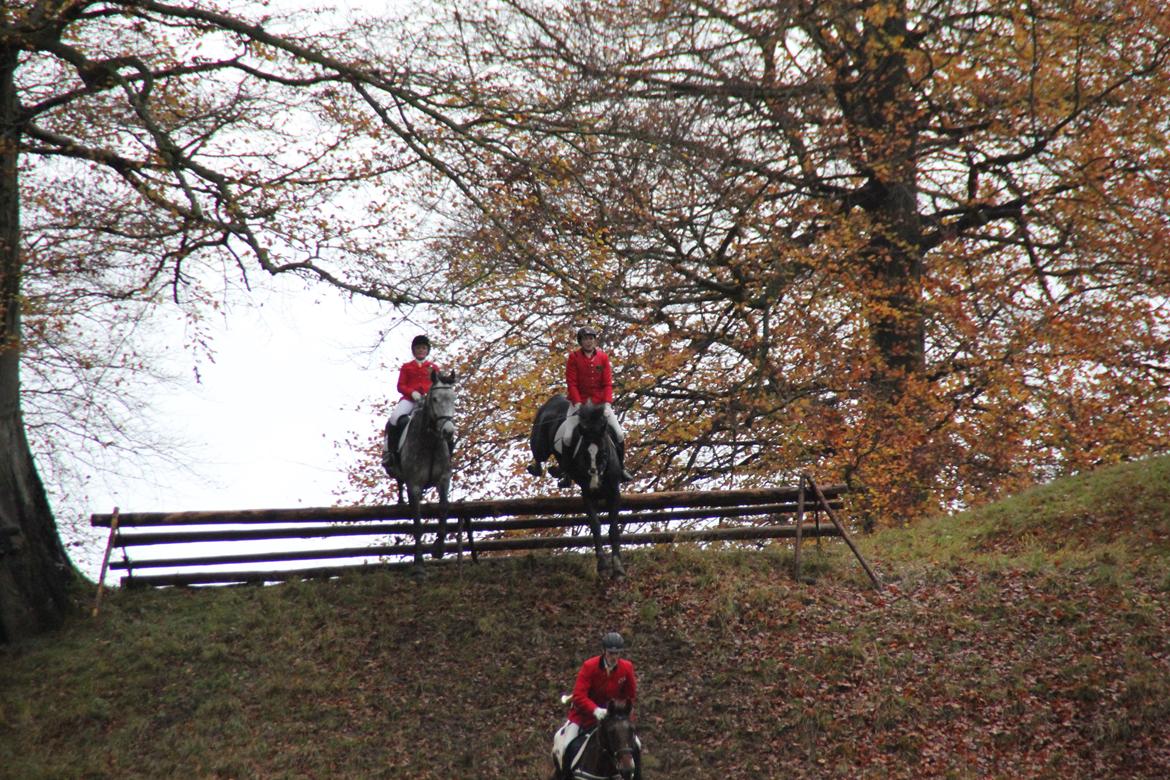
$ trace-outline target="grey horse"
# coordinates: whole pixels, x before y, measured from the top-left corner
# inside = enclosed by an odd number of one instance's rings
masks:
[[[422,542],[421,500],[424,489],[437,488],[440,509],[439,528],[432,555],[435,559],[443,557],[448,513],[448,497],[451,475],[451,459],[455,433],[453,418],[455,409],[455,372],[431,372],[432,387],[414,409],[396,458],[393,450],[400,443],[393,441],[393,429],[387,425],[383,443],[383,465],[388,475],[397,481],[399,502],[402,503],[402,489],[405,484],[413,519],[415,573],[422,573]]]

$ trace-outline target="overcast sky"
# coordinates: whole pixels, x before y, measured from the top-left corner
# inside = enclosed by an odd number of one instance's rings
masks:
[[[75,564],[96,581],[108,530],[88,528],[90,513],[126,512],[326,506],[335,504],[344,481],[345,455],[334,446],[352,432],[377,431],[384,422],[363,410],[371,399],[396,395],[397,368],[409,357],[409,340],[424,329],[409,322],[401,325],[402,313],[369,301],[351,302],[322,283],[307,290],[302,280],[251,279],[261,286],[246,297],[237,297],[230,312],[213,327],[214,364],[200,363],[198,384],[194,380],[192,354],[183,347],[183,332],[166,333],[160,322],[160,334],[174,358],[168,370],[184,379],[182,388],[159,393],[150,402],[162,436],[174,440],[185,468],[178,471],[147,462],[145,480],[129,472],[111,477],[95,475],[86,489],[85,506],[56,506],[57,517]],[[359,0],[335,0],[326,4],[346,12],[370,8]],[[286,11],[318,7],[304,0],[280,0],[272,5]],[[390,0],[379,11],[388,13],[402,4]],[[338,20],[324,13],[321,24],[336,25]],[[400,323],[381,344],[378,337],[396,323]]]
[[[389,308],[368,302],[348,302],[330,288],[307,293],[299,283],[257,293],[252,305],[237,305],[215,330],[214,364],[200,366],[200,383],[194,382],[191,356],[176,345],[176,372],[185,377],[184,388],[168,391],[151,400],[165,434],[177,440],[186,469],[151,468],[147,480],[130,476],[106,478],[90,485],[88,513],[194,510],[326,506],[336,503],[344,481],[345,455],[334,446],[352,432],[375,432],[385,422],[362,410],[371,399],[396,394],[397,367],[409,357],[409,340],[422,329],[409,323],[397,327],[383,344],[378,344],[379,333],[396,321]],[[107,529],[88,531],[85,546],[70,549],[75,561],[90,578],[97,580]]]

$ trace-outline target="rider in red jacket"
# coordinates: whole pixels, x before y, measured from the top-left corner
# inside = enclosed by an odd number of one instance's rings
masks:
[[[637,690],[636,676],[633,664],[620,656],[624,648],[624,639],[616,632],[609,632],[602,639],[602,654],[590,658],[583,662],[579,670],[570,700],[571,704],[567,720],[554,737],[553,755],[557,766],[562,766],[562,758],[564,751],[581,732],[590,730],[607,715],[606,705],[614,701],[628,703],[628,707],[632,710]],[[640,767],[640,756],[636,754],[636,761]]]
[[[556,433],[554,447],[558,452],[565,452],[571,441],[578,422],[578,411],[581,404],[587,401],[603,406],[605,418],[615,441],[623,481],[630,481],[633,477],[625,467],[625,433],[612,409],[613,391],[613,379],[612,366],[608,355],[597,347],[597,333],[593,328],[586,326],[577,330],[577,339],[580,348],[571,352],[566,361],[565,377],[570,408],[565,420]],[[566,475],[561,475],[560,487],[569,487],[571,482]],[[529,468],[530,473],[540,474],[540,464]]]
[[[596,338],[589,329],[583,327],[579,333],[583,348],[571,351],[566,362],[566,380],[569,402],[577,406],[587,400],[595,404],[613,403],[613,383],[612,366],[607,354],[595,346],[587,352],[583,343],[595,344]]]
[[[624,646],[620,634],[610,632],[603,640],[603,654],[585,660],[580,668],[573,691],[568,719],[583,729],[589,729],[596,725],[598,720],[605,717],[605,705],[611,701],[628,701],[632,705],[635,698],[637,685],[634,667],[630,661],[619,656]]]
[[[390,463],[396,463],[398,447],[407,422],[416,405],[431,388],[431,373],[438,370],[436,364],[427,359],[432,348],[428,336],[419,334],[413,338],[411,345],[412,359],[400,367],[397,383],[397,390],[402,396],[390,414],[388,436],[384,458],[390,458]]]

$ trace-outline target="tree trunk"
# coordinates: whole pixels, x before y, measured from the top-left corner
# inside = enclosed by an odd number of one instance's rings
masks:
[[[868,148],[871,176],[863,206],[873,220],[874,232],[865,253],[871,297],[869,318],[873,342],[881,359],[881,376],[875,377],[875,385],[887,402],[896,403],[901,399],[907,378],[921,375],[925,369],[925,334],[922,288],[921,222],[917,200],[918,119],[908,62],[906,10],[904,1],[891,2],[881,23],[868,29],[863,57],[865,78],[845,109],[860,129],[861,147]]]
[[[8,643],[59,625],[66,613],[74,572],[60,539],[25,433],[20,401],[21,301],[21,271],[18,157],[21,133],[15,86],[16,50],[0,49],[0,643]]]

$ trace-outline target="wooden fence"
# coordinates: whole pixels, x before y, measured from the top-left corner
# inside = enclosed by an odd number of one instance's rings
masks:
[[[406,504],[375,506],[212,511],[92,514],[91,525],[111,528],[100,580],[104,584],[106,568],[124,571],[122,586],[150,586],[266,582],[296,578],[329,577],[360,569],[406,567],[414,555],[413,525]],[[843,485],[820,488],[805,474],[797,487],[718,491],[684,491],[622,495],[623,546],[688,542],[741,541],[792,538],[796,546],[795,575],[799,576],[800,544],[803,537],[843,536],[877,587],[878,581],[853,544],[837,515],[842,505]],[[539,549],[572,549],[593,545],[580,497],[542,497],[525,499],[460,501],[450,503],[445,550],[461,562],[465,552],[473,556]],[[425,535],[437,532],[438,504],[422,504]],[[121,551],[121,558],[110,560],[113,549]],[[423,543],[428,555],[432,544]],[[331,565],[311,564],[331,560]]]

